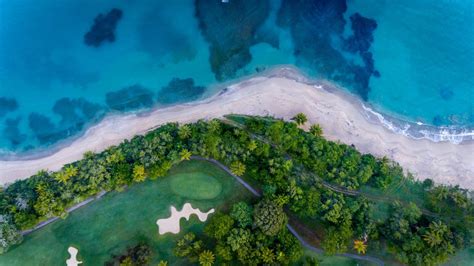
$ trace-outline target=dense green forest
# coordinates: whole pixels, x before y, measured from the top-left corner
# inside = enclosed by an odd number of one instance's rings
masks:
[[[99,153],[87,152],[82,160],[66,165],[58,172],[42,171],[27,179],[15,182],[0,192],[0,253],[6,252],[10,246],[21,243],[21,230],[30,229],[38,223],[55,216],[66,218],[68,208],[102,191],[120,190],[135,183],[164,176],[172,166],[195,155],[217,160],[228,166],[234,174],[241,176],[261,190],[263,198],[255,203],[239,203],[228,213],[218,213],[207,223],[204,236],[188,235],[176,245],[176,256],[187,256],[190,261],[208,265],[219,262],[234,261],[248,263],[250,258],[261,263],[288,263],[301,260],[301,247],[285,227],[290,217],[295,217],[302,227],[313,230],[318,243],[328,254],[351,252],[383,254],[384,258],[412,265],[433,265],[442,263],[456,252],[471,245],[471,236],[474,226],[474,205],[468,191],[456,186],[436,185],[431,180],[417,181],[397,164],[385,158],[377,158],[369,154],[361,154],[354,147],[324,139],[321,128],[313,124],[307,132],[298,127],[306,122],[304,114],[298,114],[292,123],[268,117],[229,116],[221,120],[201,121],[184,125],[170,123]],[[410,192],[404,194],[402,188]]]

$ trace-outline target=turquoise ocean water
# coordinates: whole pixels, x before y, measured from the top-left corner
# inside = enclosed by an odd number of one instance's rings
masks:
[[[185,0],[168,1],[148,0],[67,0],[63,1],[51,0],[0,0],[0,156],[43,148],[78,134],[110,112],[128,112],[194,100],[206,96],[211,85],[245,76],[281,64],[292,64],[315,78],[330,79],[360,97],[375,111],[395,117],[384,122],[406,129],[405,120],[424,125],[419,128],[413,123],[410,130],[425,131],[410,134],[438,139],[440,129],[447,134],[468,135],[474,127],[474,0],[403,0],[395,1],[373,0],[263,0],[255,1]],[[87,32],[94,37],[92,42],[85,39]],[[114,8],[120,11],[110,13]]]

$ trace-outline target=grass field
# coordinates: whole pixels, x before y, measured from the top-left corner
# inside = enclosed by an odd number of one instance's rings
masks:
[[[450,266],[470,266],[474,265],[474,248],[472,245],[470,248],[466,248],[466,249],[460,252],[454,257],[451,259],[445,264],[443,265]]]
[[[186,161],[171,170],[168,176],[155,181],[147,181],[142,184],[133,186],[122,192],[112,192],[82,208],[71,213],[67,219],[55,222],[27,236],[22,244],[13,248],[7,253],[0,256],[0,265],[64,265],[66,259],[70,257],[66,250],[71,245],[79,249],[78,259],[83,261],[85,265],[101,265],[110,258],[112,254],[118,254],[128,247],[144,241],[151,245],[154,251],[154,262],[165,259],[175,264],[180,264],[171,254],[176,240],[186,232],[193,231],[199,233],[204,225],[193,215],[189,222],[181,220],[181,233],[177,235],[167,234],[159,237],[156,222],[158,218],[167,218],[170,214],[170,206],[174,204],[179,210],[185,202],[189,202],[203,211],[207,211],[211,208],[222,209],[227,207],[230,203],[250,197],[249,193],[229,175],[214,165],[203,161]]]
[[[376,264],[366,261],[358,260],[341,256],[331,256],[320,254],[318,254],[310,250],[305,249],[304,254],[304,255],[309,256],[316,258],[319,262],[321,266],[376,266]]]

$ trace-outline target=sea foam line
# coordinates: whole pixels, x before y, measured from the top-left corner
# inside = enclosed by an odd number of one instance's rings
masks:
[[[373,121],[375,119],[386,128],[396,133],[415,139],[427,139],[436,142],[447,141],[455,144],[459,144],[467,140],[474,140],[474,130],[470,130],[466,128],[461,128],[452,126],[450,127],[438,127],[426,125],[420,122],[416,123],[405,121],[390,117],[388,118],[380,113],[375,111],[371,108],[362,103],[361,105],[367,118]],[[399,126],[395,121],[398,122]]]

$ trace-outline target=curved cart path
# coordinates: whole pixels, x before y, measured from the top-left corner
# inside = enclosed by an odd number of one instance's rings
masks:
[[[214,164],[219,167],[237,180],[241,184],[251,192],[254,196],[260,197],[261,193],[254,188],[240,177],[232,173],[229,168],[217,160],[206,158],[199,156],[192,156],[191,158],[195,160],[202,160],[210,162]],[[324,252],[323,250],[314,246],[309,243],[289,224],[286,225],[288,229],[301,243],[304,247],[316,253],[323,254]],[[346,253],[338,254],[336,255],[355,259],[368,261],[378,265],[384,265],[383,261],[377,258],[365,255],[363,256],[354,254]]]

